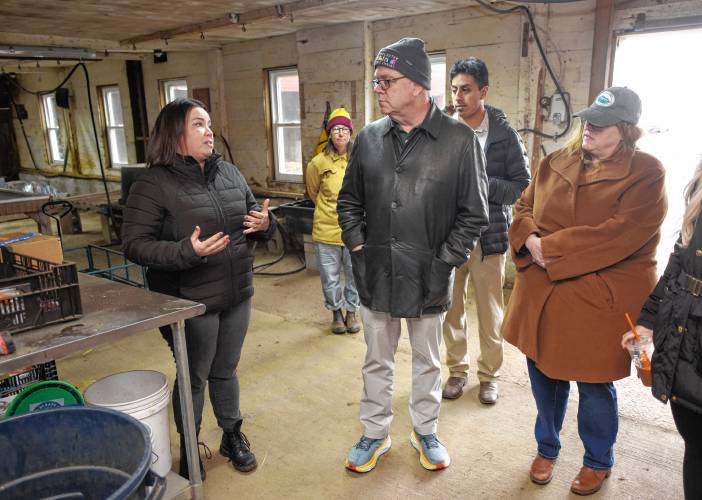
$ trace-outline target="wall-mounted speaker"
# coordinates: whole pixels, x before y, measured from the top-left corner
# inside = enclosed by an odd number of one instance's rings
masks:
[[[69,92],[67,88],[61,87],[56,90],[55,94],[56,100],[56,105],[59,107],[69,109]]]

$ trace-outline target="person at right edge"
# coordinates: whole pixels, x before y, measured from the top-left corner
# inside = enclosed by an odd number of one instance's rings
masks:
[[[652,336],[655,348],[651,361],[652,392],[655,397],[664,403],[670,401],[675,424],[685,443],[683,466],[683,487],[686,500],[702,500],[702,232],[702,223],[698,220],[702,207],[702,161],[685,191],[686,208],[683,216],[681,234],[662,277],[644,305],[638,318],[636,329],[639,335]],[[634,336],[630,330],[621,338],[623,348]],[[642,380],[648,386],[651,382],[642,376]]]
[[[614,465],[614,445],[618,431],[618,405],[614,381],[630,375],[630,357],[618,346],[627,323],[625,313],[639,310],[656,281],[656,249],[667,207],[664,185],[665,170],[656,158],[637,149],[635,144],[643,132],[636,126],[641,113],[641,102],[636,93],[626,87],[612,87],[600,92],[590,107],[576,113],[582,123],[564,147],[543,158],[530,184],[515,205],[515,219],[508,233],[517,275],[502,329],[505,340],[516,346],[525,356],[537,414],[534,430],[537,452],[528,474],[533,483],[542,485],[550,483],[561,446],[560,433],[566,413],[571,381],[577,381],[579,396],[577,418],[579,435],[585,450],[582,467],[571,484],[571,492],[580,495],[589,495],[599,491]]]
[[[421,466],[429,470],[439,470],[450,466],[450,455],[437,434],[441,400],[441,324],[450,305],[454,268],[464,265],[482,229],[488,225],[487,188],[483,153],[473,131],[442,113],[430,97],[431,65],[422,40],[415,38],[404,38],[379,51],[374,62],[373,84],[380,110],[386,116],[362,128],[354,145],[337,203],[342,239],[352,255],[353,272],[361,302],[360,311],[367,350],[362,370],[363,392],[360,404],[360,417],[364,430],[361,439],[349,450],[345,467],[356,472],[368,472],[375,467],[378,457],[390,449],[391,441],[389,433],[393,415],[392,402],[395,371],[395,355],[401,333],[401,319],[405,318],[412,352],[412,384],[409,406],[413,429],[409,441],[418,452]]]
[[[468,261],[456,270],[452,303],[443,325],[443,336],[446,346],[446,361],[450,375],[441,394],[444,399],[457,399],[463,394],[470,366],[466,314],[467,289],[469,276],[475,293],[480,347],[480,355],[477,360],[479,385],[478,400],[484,404],[495,404],[498,398],[497,380],[503,359],[503,340],[500,332],[504,309],[503,294],[506,254],[509,247],[507,231],[512,220],[512,206],[529,183],[530,175],[526,150],[519,135],[509,124],[503,111],[483,103],[489,91],[488,68],[482,60],[472,57],[455,62],[450,71],[452,97],[458,120],[471,128],[475,133],[486,156],[486,170],[489,186],[488,198],[490,224],[483,232]]]

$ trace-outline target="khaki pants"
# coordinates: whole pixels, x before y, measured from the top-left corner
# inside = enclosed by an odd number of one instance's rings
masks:
[[[360,310],[367,350],[362,372],[364,385],[362,398],[360,404],[360,419],[363,426],[365,436],[374,439],[382,439],[388,435],[393,414],[392,403],[395,368],[394,359],[401,333],[401,318],[393,318],[390,314],[377,312],[361,306]],[[441,362],[440,358],[441,328],[444,313],[406,319],[412,352],[412,386],[409,401],[409,411],[414,429],[419,434],[427,434],[436,433],[441,403]]]
[[[451,376],[466,378],[470,364],[467,345],[466,305],[467,287],[469,274],[474,289],[479,327],[480,353],[478,360],[478,377],[481,382],[494,380],[498,377],[503,358],[503,341],[500,331],[504,313],[503,289],[506,254],[489,255],[483,259],[480,243],[478,242],[467,263],[456,270],[453,291],[452,305],[447,313],[443,326],[443,334],[447,352],[447,364]]]

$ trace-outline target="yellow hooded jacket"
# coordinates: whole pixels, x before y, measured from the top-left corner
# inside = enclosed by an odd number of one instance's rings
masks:
[[[342,246],[341,229],[338,223],[337,208],[337,199],[345,173],[348,160],[348,153],[342,156],[338,155],[334,150],[329,153],[321,153],[315,156],[308,164],[306,174],[306,186],[309,197],[315,204],[312,236],[314,240],[322,243]]]

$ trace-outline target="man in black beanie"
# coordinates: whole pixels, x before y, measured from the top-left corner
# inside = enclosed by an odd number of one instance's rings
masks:
[[[466,261],[483,227],[488,226],[487,181],[482,150],[473,131],[441,112],[430,98],[431,67],[422,39],[404,38],[380,51],[376,57],[373,84],[381,112],[387,116],[362,128],[353,147],[337,205],[343,241],[352,252],[353,271],[362,305],[360,310],[368,350],[362,370],[364,386],[360,407],[363,436],[349,451],[345,467],[356,472],[368,472],[374,468],[379,457],[391,448],[390,430],[394,373],[394,357],[400,336],[400,318],[406,319],[412,351],[412,389],[409,404],[413,427],[409,440],[419,453],[420,464],[428,470],[441,470],[451,464],[448,452],[436,435],[441,402],[441,378],[440,349],[443,319],[450,304],[454,270]]]

